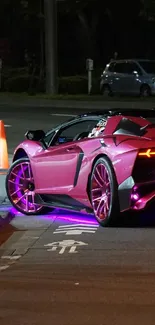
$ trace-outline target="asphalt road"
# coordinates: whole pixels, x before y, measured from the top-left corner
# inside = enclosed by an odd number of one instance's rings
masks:
[[[155,227],[154,208],[138,217],[124,216],[116,228],[100,228],[92,216],[65,212],[56,210],[44,216],[37,216],[29,217],[23,216],[10,207],[8,201],[0,209],[0,325],[43,325],[113,325],[154,324],[155,314],[155,290],[154,286],[155,264]],[[5,125],[11,125],[6,128],[8,141],[9,153],[11,155],[15,146],[22,138],[28,128],[42,128],[46,130],[70,117],[69,115],[74,113],[67,110],[62,112],[49,108],[42,111],[33,110],[30,115],[29,110],[14,111],[9,108],[3,111],[1,107],[1,118],[4,119]],[[62,116],[50,114],[64,114]]]
[[[56,210],[45,216],[28,217],[17,214],[7,206],[2,207],[0,213],[1,236],[0,257],[0,324],[15,325],[40,325],[44,324],[49,325],[90,325],[137,324],[148,325],[154,324],[155,311],[154,307],[155,299],[154,275],[155,271],[155,243],[154,228],[138,227],[131,225],[130,227],[104,228],[99,227],[93,217],[79,214],[63,213]]]

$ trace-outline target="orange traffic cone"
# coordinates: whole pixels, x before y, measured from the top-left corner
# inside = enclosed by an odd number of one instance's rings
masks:
[[[6,135],[5,130],[4,123],[1,119],[0,121],[0,169],[8,169],[9,167],[8,151],[7,146]]]

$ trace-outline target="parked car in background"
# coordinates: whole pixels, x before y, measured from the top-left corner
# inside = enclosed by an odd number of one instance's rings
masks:
[[[100,85],[100,90],[103,95],[109,96],[113,94],[139,95],[145,97],[152,95],[155,95],[155,61],[150,60],[136,59],[132,59],[128,60],[112,60],[106,67],[101,76]]]

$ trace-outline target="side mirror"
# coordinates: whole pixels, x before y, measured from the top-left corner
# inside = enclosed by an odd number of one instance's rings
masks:
[[[26,132],[25,137],[29,140],[36,141],[40,141],[44,138],[45,134],[46,133],[42,130],[30,130]]]

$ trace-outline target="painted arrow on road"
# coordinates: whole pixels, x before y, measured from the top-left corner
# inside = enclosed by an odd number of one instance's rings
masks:
[[[70,225],[60,226],[52,233],[55,234],[61,234],[65,233],[67,235],[79,235],[83,233],[95,233],[97,230],[99,226],[98,225],[86,224],[88,225],[84,224],[72,224]]]

